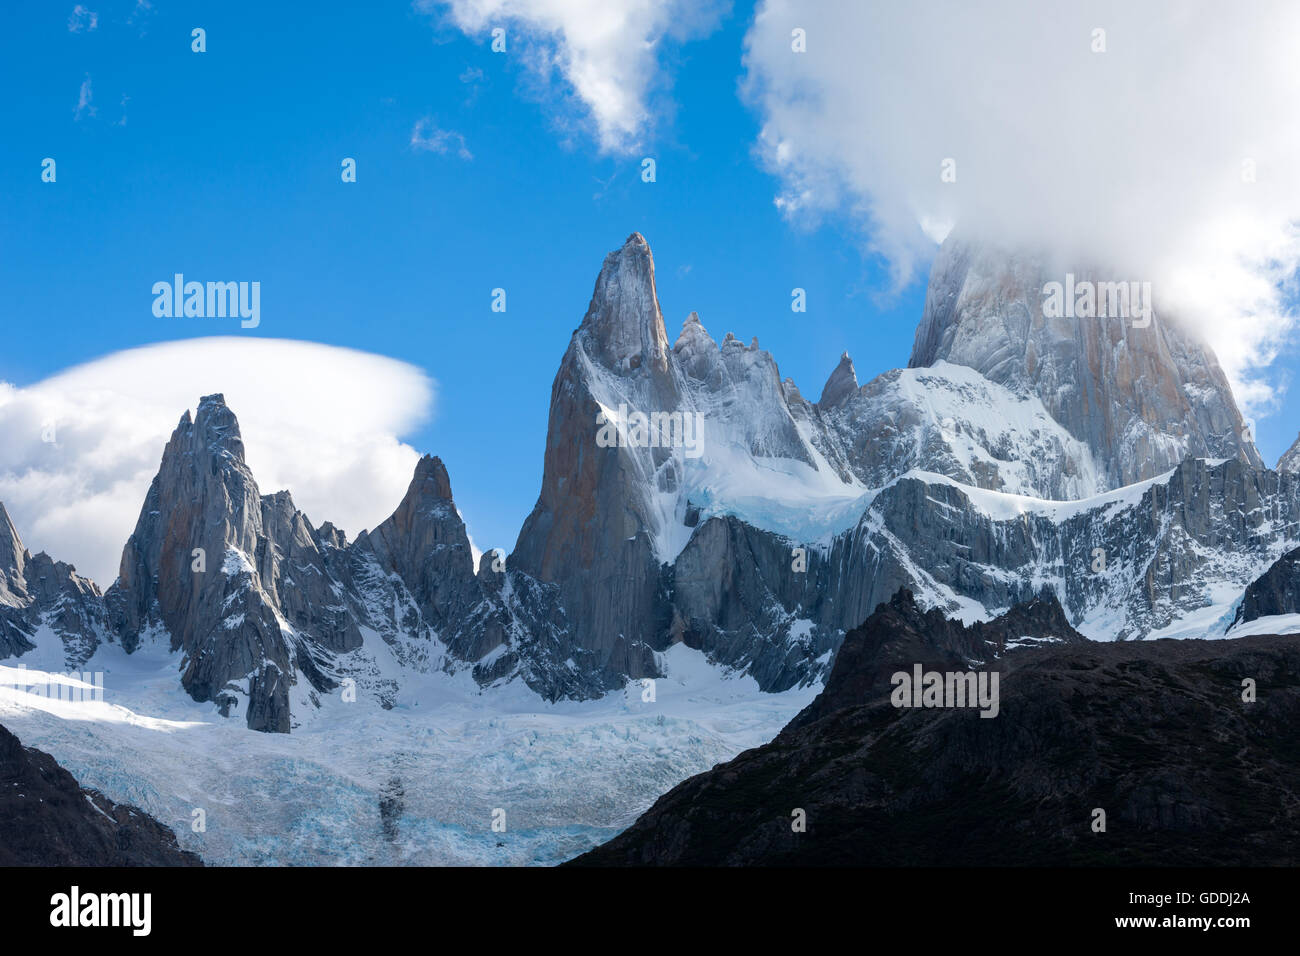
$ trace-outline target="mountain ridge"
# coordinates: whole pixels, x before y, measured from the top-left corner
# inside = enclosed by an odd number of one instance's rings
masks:
[[[206,396],[179,420],[123,553],[119,578],[103,595],[66,565],[27,555],[6,513],[0,525],[0,657],[26,654],[43,626],[61,636],[73,667],[108,640],[131,650],[148,635],[163,634],[183,660],[183,689],[259,730],[285,732],[349,681],[391,707],[402,681],[376,664],[388,652],[411,672],[470,670],[482,687],[519,678],[545,699],[589,699],[661,673],[657,656],[681,641],[777,692],[826,678],[843,638],[900,588],[911,589],[921,604],[974,623],[1050,590],[1061,601],[1067,624],[1093,636],[1142,637],[1229,602],[1300,536],[1300,476],[1263,470],[1239,433],[1239,454],[1219,460],[1182,456],[1166,471],[1114,488],[1129,465],[1098,452],[1097,436],[1069,425],[1071,411],[1053,410],[1003,345],[993,378],[943,355],[987,365],[970,324],[985,321],[996,337],[1008,334],[1002,316],[989,317],[988,288],[1012,288],[1017,316],[1029,309],[1030,280],[994,282],[995,252],[984,250],[979,281],[968,289],[970,250],[958,242],[941,252],[911,366],[861,383],[844,352],[815,403],[809,403],[755,339],[747,346],[729,332],[718,344],[693,311],[669,346],[648,242],[635,232],[604,263],[553,382],[539,499],[504,562],[484,554],[477,568],[444,463],[426,454],[391,517],[350,541],[330,522],[314,527],[285,491],[263,496],[244,458],[239,422],[220,394]],[[1197,361],[1215,398],[1206,429],[1239,413],[1212,356]],[[1195,347],[1160,323],[1154,375]],[[1105,365],[1087,370],[1098,389],[1137,402],[1145,379],[1099,384]],[[1051,340],[1057,370],[1068,367],[1069,341]],[[1158,431],[1168,408],[1159,406],[1144,427]],[[1181,448],[1192,440],[1179,432],[1159,447]],[[1106,334],[1132,340],[1111,324],[1082,335]],[[1041,265],[1008,267],[1041,278]]]

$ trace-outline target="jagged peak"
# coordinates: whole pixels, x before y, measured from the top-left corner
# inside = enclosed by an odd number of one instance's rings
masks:
[[[335,548],[342,549],[348,547],[348,542],[346,532],[327,520],[316,529],[318,535],[323,542]]]
[[[452,497],[449,475],[445,466],[439,457],[425,454],[417,464],[412,481],[405,497],[411,499],[436,498],[451,501]]]
[[[477,572],[478,576],[483,577],[497,573],[493,568],[493,564],[499,559],[504,560],[507,556],[503,548],[491,548],[482,552],[479,559]]]
[[[1295,473],[1300,472],[1300,434],[1292,444],[1280,457],[1274,470],[1281,472]]]
[[[885,604],[896,610],[908,612],[922,610],[916,601],[914,593],[908,587],[900,587]],[[883,604],[877,607],[876,612],[880,611]],[[846,352],[843,357],[848,357]]]
[[[805,401],[798,387],[792,378],[787,376],[782,380],[782,389],[788,404],[801,403]]]
[[[588,351],[610,369],[634,370],[646,364],[663,371],[667,369],[667,337],[657,296],[653,256],[648,243],[640,233],[634,232],[619,249],[611,252],[604,259],[587,312],[578,332],[585,335]]]
[[[859,385],[852,359],[847,351],[841,354],[839,362],[827,381],[817,405],[821,410],[835,407],[857,392]]]
[[[223,394],[218,393],[201,397],[195,413],[192,417],[188,409],[183,413],[164,453],[165,458],[169,450],[190,451],[206,449],[216,456],[228,458],[242,465],[244,461],[244,448],[238,419],[226,403]]]
[[[24,562],[25,548],[21,538],[4,505],[0,501],[0,576],[9,570],[21,574]]]
[[[239,437],[239,428],[238,421],[234,413],[225,402],[224,395],[218,393],[201,397],[194,420],[195,425],[199,427],[205,427],[216,430],[233,431],[234,436]]]
[[[674,352],[679,352],[685,349],[699,349],[705,347],[716,349],[717,345],[701,322],[697,312],[692,311],[684,322],[678,338],[673,346]]]
[[[280,490],[273,493],[262,496],[261,500],[264,506],[270,507],[288,514],[293,514],[298,511],[289,490]]]

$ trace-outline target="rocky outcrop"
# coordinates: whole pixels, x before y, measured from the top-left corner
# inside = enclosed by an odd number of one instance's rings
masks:
[[[1284,452],[1277,463],[1275,470],[1279,472],[1295,473],[1300,471],[1300,437],[1297,437],[1296,441]]]
[[[391,707],[401,684],[375,663],[376,649],[365,650],[363,630],[386,642],[401,664],[414,673],[470,667],[484,684],[518,675],[548,697],[591,695],[586,675],[598,669],[578,667],[561,637],[567,628],[554,591],[486,561],[476,573],[465,527],[453,501],[449,476],[441,460],[427,456],[419,462],[407,493],[392,516],[351,543],[330,523],[316,529],[285,492],[262,496],[245,460],[238,422],[221,395],[203,397],[193,418],[186,412],[168,444],[134,532],[124,549],[120,577],[105,599],[117,638],[129,652],[151,632],[163,636],[183,657],[182,684],[195,700],[215,702],[224,716],[242,714],[251,729],[287,733],[347,677]]]
[[[361,647],[362,639],[355,621],[338,602],[333,578],[324,559],[324,542],[285,492],[263,498],[246,464],[237,420],[220,394],[203,397],[193,420],[186,411],[168,443],[134,531],[123,552],[119,577],[105,599],[123,646],[132,650],[150,628],[158,627],[185,656],[182,684],[196,701],[215,701],[224,715],[244,704],[249,728],[287,732],[291,725],[290,692],[301,673],[318,693],[336,686],[328,675],[332,655]]]
[[[619,685],[624,677],[656,674],[652,652],[665,630],[665,596],[660,578],[663,521],[658,494],[675,492],[679,477],[679,458],[671,447],[602,446],[598,441],[604,414],[617,415],[620,405],[645,414],[678,411],[681,398],[655,290],[653,257],[643,237],[634,233],[620,249],[606,257],[584,319],[574,334],[553,385],[541,490],[537,504],[525,522],[508,564],[541,583],[555,586],[570,623],[569,645],[592,655],[591,696]]]
[[[844,462],[847,473],[868,488],[880,488],[912,469],[930,471],[979,488],[1053,499],[1078,499],[1094,495],[1108,487],[1106,477],[1085,443],[1074,437],[1050,415],[1037,396],[1013,392],[966,367],[939,360],[932,367],[891,370],[859,388],[847,388],[852,371],[845,358],[830,379],[817,408],[813,442],[832,460]]]
[[[824,386],[817,407],[822,412],[828,411],[856,396],[859,386],[855,368],[849,354],[846,352],[841,355],[840,361]]]
[[[35,648],[39,629],[47,628],[63,643],[65,664],[70,669],[78,668],[92,655],[108,631],[101,593],[94,583],[78,575],[72,566],[55,560],[43,552],[33,556],[25,547],[4,506],[0,502],[0,659],[21,655]]]
[[[849,635],[824,693],[774,740],[679,785],[660,799],[624,833],[573,861],[576,865],[1157,866],[1173,865],[1292,866],[1300,862],[1300,810],[1293,796],[1300,783],[1300,755],[1292,743],[1300,726],[1300,646],[1291,638],[1256,637],[1226,642],[1057,643],[1009,654],[1000,662],[999,713],[990,720],[971,707],[896,708],[890,701],[889,670],[911,671],[915,663],[963,671],[958,659],[971,650],[905,607],[892,607]],[[1258,699],[1242,701],[1243,679],[1256,681]],[[1105,813],[1103,832],[1093,830],[1099,809]]]
[[[424,625],[450,636],[481,598],[468,535],[452,498],[450,478],[440,458],[425,456],[418,464],[407,493],[394,514],[371,532],[363,532],[353,546],[357,551],[371,554],[384,573],[398,576],[418,608]],[[501,641],[485,634],[469,635],[467,642],[448,642],[457,656],[476,661]]]
[[[1191,611],[1213,605],[1212,593],[1239,592],[1293,540],[1300,529],[1300,482],[1297,477],[1256,469],[1234,459],[1219,463],[1192,458],[1164,477],[1079,503],[1056,503],[988,496],[968,488],[916,478],[902,479],[877,496],[853,533],[836,541],[831,560],[854,562],[872,554],[873,580],[903,578],[931,605],[961,611],[963,597],[989,609],[1010,607],[1049,583],[1076,628],[1096,639],[1134,639],[1164,629]],[[875,588],[861,587],[843,594],[850,614],[864,617],[869,609],[855,603]]]
[[[1038,255],[1017,253],[950,235],[932,267],[923,318],[917,330],[909,367],[928,367],[941,360],[970,367],[1016,393],[1036,395],[1054,419],[1092,451],[1113,489],[1166,472],[1188,457],[1233,458],[1259,468],[1263,464],[1240,416],[1224,373],[1210,349],[1157,308],[1147,327],[1134,327],[1135,318],[1111,315],[1105,318],[1046,317],[1044,289],[1048,282],[1066,283],[1067,272],[1075,277],[1075,286],[1134,280],[1139,277],[1092,268],[1059,268]]]
[[[1242,623],[1270,616],[1300,613],[1300,549],[1295,549],[1282,556],[1246,588],[1235,614],[1233,624]]]
[[[0,867],[17,866],[105,867],[110,866],[202,866],[197,855],[179,849],[174,832],[136,808],[113,803],[97,791],[85,789],[49,755],[33,748],[26,748],[5,728],[0,726]]]
[[[1002,659],[1007,653],[1054,644],[1088,644],[1088,640],[1070,626],[1057,599],[1049,592],[1017,605],[990,621],[965,625],[935,609],[921,609],[910,590],[900,589],[888,602],[880,604],[866,621],[847,636],[820,695],[791,722],[790,728],[808,725],[841,708],[850,707],[889,693],[892,674],[920,663],[924,671],[1002,670]]]
[[[921,605],[975,620],[1031,600],[1047,586],[1059,600],[1067,624],[1098,640],[1129,640],[1148,636],[1222,600],[1222,620],[1188,636],[1221,635],[1231,622],[1231,600],[1213,596],[1238,594],[1300,534],[1300,477],[1255,469],[1234,460],[1215,463],[1194,458],[1164,477],[1081,502],[1055,502],[993,494],[921,474],[902,478],[874,496],[853,528],[822,542],[800,542],[757,529],[732,516],[708,519],[698,527],[672,570],[676,633],[721,663],[748,671],[765,690],[779,690],[825,677],[830,654],[846,634],[901,587],[913,591]]]

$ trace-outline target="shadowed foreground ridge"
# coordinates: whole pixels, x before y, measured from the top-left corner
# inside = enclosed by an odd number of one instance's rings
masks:
[[[0,726],[0,866],[202,866],[199,856],[179,849],[173,832],[136,808],[113,803],[98,792],[85,789],[47,753],[22,746],[18,738]]]
[[[1059,642],[1007,653],[1000,663],[1000,714],[983,720],[976,709],[897,709],[889,702],[889,673],[920,661],[943,669],[958,655],[943,646],[944,627],[933,628],[902,593],[847,637],[826,688],[775,740],[678,785],[617,838],[571,862],[585,865],[1297,865],[1300,857],[1300,638],[1264,636],[1222,641],[1170,640],[1127,643]],[[792,832],[793,809],[806,810],[807,832]],[[1094,807],[1106,810],[1106,832],[1092,832]],[[1243,702],[1243,678],[1255,680],[1257,701]]]

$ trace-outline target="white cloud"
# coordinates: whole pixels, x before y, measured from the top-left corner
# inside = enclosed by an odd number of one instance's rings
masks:
[[[68,30],[74,33],[83,32],[92,32],[98,28],[98,13],[88,10],[84,5],[76,4],[68,21]]]
[[[444,155],[454,150],[460,158],[468,161],[473,159],[473,155],[468,149],[463,135],[455,131],[438,128],[431,117],[424,117],[417,121],[412,131],[410,142],[411,148],[418,151],[432,152]]]
[[[0,382],[0,496],[29,548],[69,562],[105,588],[116,576],[122,547],[132,531],[167,440],[185,409],[194,410],[200,396],[221,391],[240,422],[248,462],[263,494],[287,488],[315,525],[331,520],[351,536],[386,519],[402,498],[420,455],[399,439],[431,415],[436,385],[418,368],[397,360],[352,350],[298,341],[228,337],[173,342],[115,353],[23,388]],[[52,423],[54,444],[43,441]]]
[[[1270,388],[1254,376],[1294,324],[1277,285],[1300,264],[1300,125],[1295,122],[1300,96],[1300,6],[1288,0],[1259,0],[1244,7],[1216,2],[1099,0],[1069,6],[1032,0],[919,0],[909,3],[846,3],[764,0],[746,39],[744,90],[763,118],[760,149],[783,183],[778,203],[791,217],[811,220],[844,209],[864,230],[869,248],[888,259],[900,284],[910,280],[951,225],[1010,243],[1032,243],[1152,282],[1158,308],[1177,313],[1207,336],[1246,405],[1267,400]],[[957,182],[940,182],[940,163],[956,160]],[[807,33],[807,53],[791,51],[791,30]],[[1243,163],[1253,160],[1258,181],[1243,183]],[[1092,52],[1097,28],[1105,30],[1105,52]]]
[[[93,104],[93,93],[91,77],[87,74],[79,89],[78,102],[73,119],[80,120],[84,115],[95,116],[97,111]]]
[[[144,24],[153,12],[152,4],[147,0],[136,0],[134,7],[126,22],[132,25],[139,23]],[[144,36],[144,30],[142,25],[140,36]]]
[[[489,38],[492,28],[506,29],[506,56],[521,56],[529,69],[548,83],[557,71],[593,121],[602,150],[618,153],[636,148],[653,119],[649,99],[665,82],[657,57],[666,41],[680,42],[712,29],[728,4],[722,0],[466,0],[417,0],[415,7],[428,12],[446,8],[453,24],[467,34]]]

